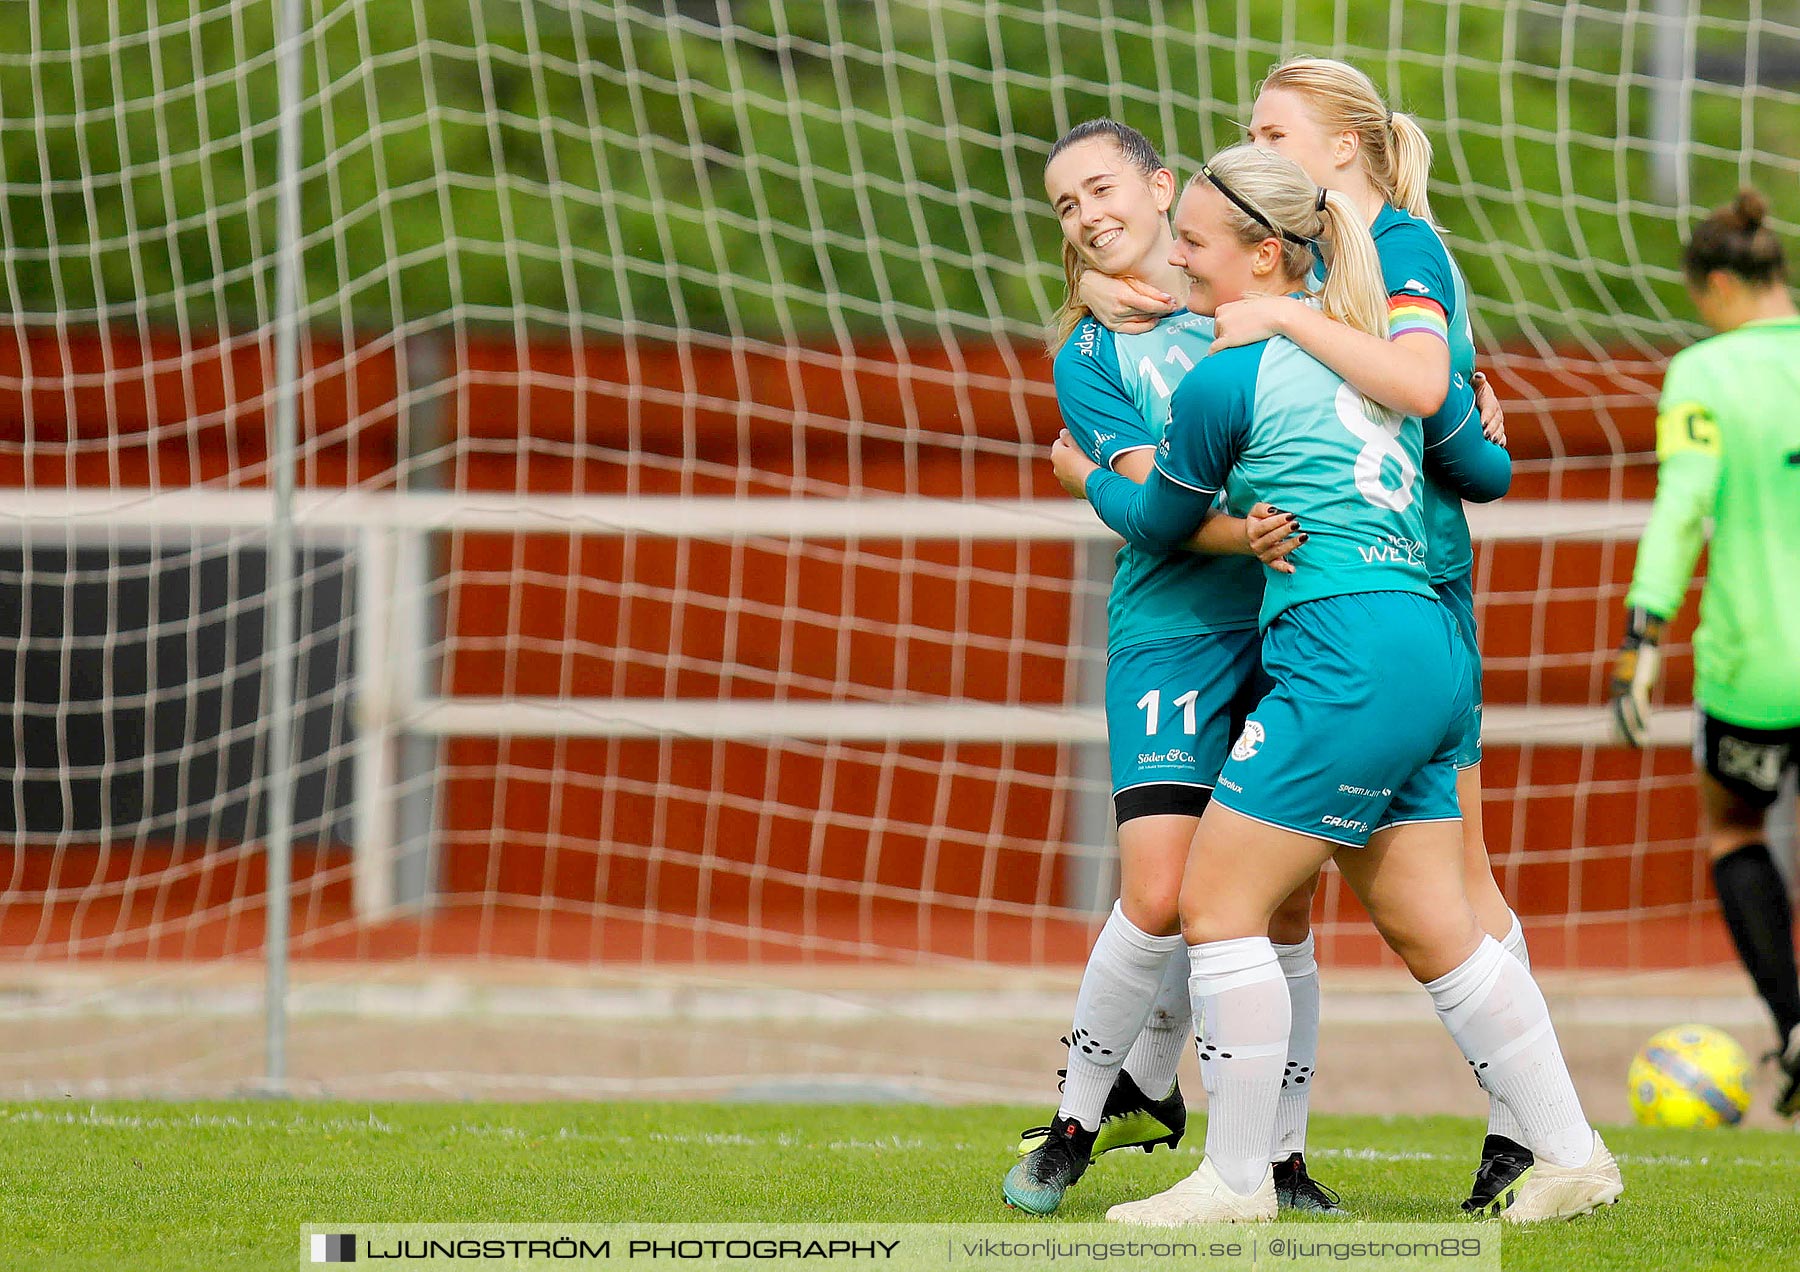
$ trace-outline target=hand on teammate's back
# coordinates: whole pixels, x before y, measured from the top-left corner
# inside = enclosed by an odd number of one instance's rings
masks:
[[[1101,324],[1117,334],[1141,334],[1153,330],[1161,319],[1182,309],[1183,301],[1135,277],[1116,277],[1087,269],[1079,278],[1077,288],[1081,301]]]
[[[1266,566],[1279,573],[1292,574],[1296,572],[1296,565],[1287,558],[1306,542],[1309,536],[1302,530],[1294,514],[1260,502],[1253,506],[1244,521],[1246,540],[1251,552]]]
[[[1505,448],[1507,444],[1503,409],[1486,375],[1479,371],[1474,373],[1473,382],[1476,404],[1479,410],[1484,434],[1488,441]]]

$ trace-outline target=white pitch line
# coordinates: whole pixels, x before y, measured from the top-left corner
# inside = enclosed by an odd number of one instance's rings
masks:
[[[371,1113],[367,1119],[336,1119],[312,1122],[298,1116],[288,1122],[227,1115],[194,1114],[180,1117],[165,1117],[103,1113],[91,1105],[85,1112],[52,1112],[34,1109],[0,1110],[0,1121],[12,1123],[84,1126],[99,1129],[202,1129],[299,1131],[401,1133],[403,1128],[379,1121]]]
[[[894,1137],[871,1140],[845,1139],[818,1141],[788,1131],[771,1134],[652,1132],[644,1136],[595,1134],[566,1126],[542,1131],[507,1124],[457,1123],[446,1128],[450,1133],[502,1139],[536,1140],[546,1138],[629,1147],[640,1144],[685,1147],[799,1148],[857,1152],[926,1150],[935,1147],[927,1141]],[[0,1122],[83,1126],[98,1129],[192,1129],[308,1131],[340,1133],[405,1134],[407,1129],[374,1118],[309,1121],[300,1116],[287,1120],[200,1114],[177,1117],[108,1114],[92,1106],[82,1111],[0,1110]],[[1717,1166],[1787,1169],[1795,1165],[1792,1159],[1743,1156],[1618,1153],[1616,1158],[1625,1164],[1689,1169]],[[1309,1147],[1310,1157],[1393,1164],[1412,1162],[1462,1163],[1466,1155],[1418,1151],[1395,1151],[1360,1148]],[[956,1143],[947,1147],[956,1152],[993,1152],[993,1144]],[[1199,1148],[1179,1150],[1194,1155]]]

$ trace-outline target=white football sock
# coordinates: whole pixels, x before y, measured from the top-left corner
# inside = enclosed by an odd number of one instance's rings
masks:
[[[1124,1067],[1140,1090],[1151,1099],[1161,1099],[1169,1093],[1175,1081],[1181,1058],[1194,1033],[1189,988],[1190,961],[1184,942],[1169,958],[1151,1010],[1143,1028],[1127,1056]]]
[[[1125,917],[1117,902],[1090,954],[1078,995],[1071,1037],[1066,1078],[1058,1118],[1075,1117],[1086,1130],[1098,1130],[1106,1098],[1125,1058],[1144,1025],[1171,954],[1180,952],[1186,944],[1180,935],[1156,936],[1141,931]]]
[[[1439,1015],[1484,1087],[1519,1119],[1522,1141],[1535,1155],[1559,1166],[1580,1166],[1592,1153],[1593,1132],[1585,1117],[1558,1044],[1544,998],[1524,965],[1486,934],[1464,964],[1426,985]]]
[[[1523,1128],[1507,1106],[1490,1092],[1490,1113],[1487,1130],[1489,1135],[1502,1136],[1522,1145],[1525,1141]],[[1517,915],[1513,913],[1509,932],[1500,942],[1504,949],[1515,957],[1529,972],[1530,968],[1529,956],[1521,923]]]
[[[1209,1098],[1205,1154],[1226,1185],[1242,1195],[1256,1192],[1270,1168],[1274,1121],[1288,1048],[1291,1019],[1288,992],[1275,951],[1266,936],[1206,943],[1189,948],[1194,1016],[1205,1034],[1200,1041],[1201,1076]]]
[[[1505,937],[1500,939],[1500,944],[1529,970],[1530,963],[1521,921],[1516,913],[1512,913],[1510,929]]]
[[[1320,989],[1314,939],[1310,931],[1303,942],[1296,944],[1273,944],[1290,999],[1291,1029],[1276,1117],[1272,1160],[1281,1161],[1294,1152],[1304,1152],[1309,1103],[1317,1057],[1320,1016]]]

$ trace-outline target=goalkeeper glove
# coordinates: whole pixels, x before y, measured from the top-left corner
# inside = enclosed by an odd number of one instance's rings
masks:
[[[1611,708],[1615,730],[1622,741],[1634,748],[1642,748],[1647,735],[1650,717],[1650,696],[1659,677],[1661,661],[1660,645],[1668,621],[1640,607],[1628,609],[1626,633],[1615,658],[1609,690]]]

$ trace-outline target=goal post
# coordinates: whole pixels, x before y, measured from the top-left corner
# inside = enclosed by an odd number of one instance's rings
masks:
[[[1783,6],[1504,3],[1500,0],[1302,0],[1264,5],[954,0],[473,0],[221,0],[180,8],[136,0],[58,6],[31,0],[0,31],[0,736],[0,976],[77,989],[43,1033],[0,1032],[0,1089],[222,1087],[261,1071],[253,1042],[153,1015],[292,948],[291,1077],[330,1081],[335,1004],[378,1002],[384,977],[544,987],[576,974],[625,980],[869,970],[922,979],[1063,970],[1083,958],[1115,864],[1098,697],[1110,534],[1050,480],[1044,453],[1059,426],[1043,332],[1064,286],[1041,164],[1068,126],[1107,113],[1147,132],[1183,178],[1240,131],[1257,82],[1278,59],[1308,51],[1352,59],[1433,138],[1432,206],[1470,283],[1479,354],[1505,402],[1516,463],[1512,497],[1472,513],[1487,684],[1487,827],[1496,870],[1547,966],[1651,968],[1730,957],[1709,900],[1685,745],[1693,606],[1675,628],[1652,749],[1611,746],[1602,703],[1637,539],[1654,492],[1653,407],[1667,354],[1697,337],[1675,262],[1685,227],[1746,181],[1769,188],[1785,235],[1800,158],[1800,21]],[[1335,877],[1318,913],[1323,958],[1347,966],[1383,958]],[[394,1041],[386,1068],[466,1091],[503,1062]],[[851,1038],[778,1061],[833,1074],[878,1062]],[[293,755],[269,746],[274,680],[293,673]],[[735,1059],[695,1046],[689,1077],[724,1087]],[[279,895],[281,821],[293,822],[291,903]],[[291,553],[275,509],[292,479]]]

